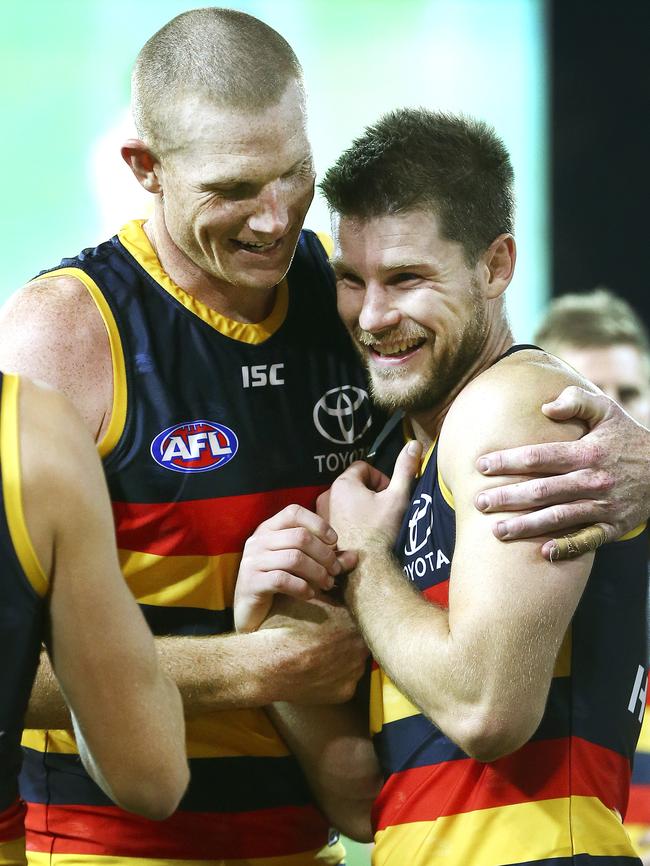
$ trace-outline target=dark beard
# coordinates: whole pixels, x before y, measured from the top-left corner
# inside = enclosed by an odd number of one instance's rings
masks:
[[[475,294],[475,301],[472,316],[466,323],[454,353],[432,363],[428,375],[420,385],[409,390],[405,387],[399,388],[399,374],[394,377],[396,387],[389,392],[380,393],[370,375],[371,394],[376,405],[391,412],[401,408],[408,414],[415,414],[430,411],[443,403],[465,377],[479,356],[487,335],[487,316],[486,307]],[[390,372],[384,381],[390,380]]]

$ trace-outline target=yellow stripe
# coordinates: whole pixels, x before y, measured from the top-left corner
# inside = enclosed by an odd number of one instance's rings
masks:
[[[101,866],[125,866],[130,863],[134,866],[187,866],[191,863],[197,866],[313,866],[317,863],[323,866],[334,866],[342,861],[345,855],[344,847],[340,843],[333,846],[327,846],[323,849],[278,857],[265,858],[203,860],[135,858],[93,855],[56,854],[28,852],[28,861],[31,866],[81,866],[81,864],[101,864]]]
[[[119,557],[122,570],[132,593],[139,602],[158,606],[202,608],[208,610],[222,610],[233,605],[235,583],[242,553],[231,553],[214,556],[161,556],[145,553],[119,550]]]
[[[420,468],[418,473],[418,477],[422,477],[424,474],[429,461],[433,453],[436,444],[437,436],[422,457]],[[406,440],[414,438],[413,436],[408,436]]]
[[[442,477],[439,468],[438,470],[438,480],[439,488],[443,497],[445,501],[450,507],[453,511],[454,507],[454,499],[452,493],[445,483]]]
[[[639,752],[650,753],[650,711],[646,705],[644,717],[639,738],[637,745],[637,751]]]
[[[245,756],[258,757],[283,757],[290,753],[270,722],[265,712],[259,708],[223,711],[198,719],[191,719],[186,722],[187,755],[191,758],[199,758]],[[78,754],[75,740],[71,731],[61,730],[24,730],[21,745],[41,753]]]
[[[328,233],[324,232],[316,232],[316,234],[327,255],[330,260],[334,251],[334,243],[332,237]]]
[[[382,729],[383,725],[408,717],[420,714],[420,710],[411,703],[397,688],[381,669],[377,668],[371,671],[370,696],[370,734],[376,734]]]
[[[14,840],[5,842],[0,842],[0,866],[23,866],[26,864],[25,841],[25,837]]]
[[[644,522],[626,534],[620,537],[617,541],[620,542],[630,540],[638,536],[645,530],[648,523]]]
[[[548,858],[587,854],[594,856],[633,857],[634,852],[626,832],[617,816],[596,798],[584,797],[570,797],[482,810],[440,818],[432,822],[418,822],[390,827],[377,833],[373,866],[465,866],[499,866]]]
[[[18,409],[19,377],[7,374],[3,378],[2,394],[0,408],[0,458],[2,462],[2,483],[6,517],[11,540],[23,572],[38,595],[42,597],[47,593],[49,582],[35,552],[28,530],[23,510],[20,461]]]
[[[163,269],[143,229],[144,220],[134,220],[123,226],[118,235],[120,241],[137,262],[156,280],[163,289],[187,309],[213,328],[231,339],[250,344],[258,344],[263,342],[276,332],[285,320],[288,308],[288,286],[285,278],[278,286],[273,309],[268,317],[259,323],[245,323],[229,319],[209,307],[186,292],[173,281]]]
[[[113,381],[113,401],[109,426],[98,445],[99,455],[103,458],[107,457],[117,444],[123,432],[126,418],[127,402],[127,394],[126,373],[124,355],[119,331],[110,307],[103,294],[95,282],[83,271],[77,268],[62,268],[55,271],[51,271],[35,279],[42,279],[66,275],[76,278],[85,286],[95,303],[104,323],[108,336],[111,354]]]

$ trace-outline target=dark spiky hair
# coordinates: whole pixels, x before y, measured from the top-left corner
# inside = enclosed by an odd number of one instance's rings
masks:
[[[320,187],[332,212],[345,216],[369,218],[416,209],[431,210],[438,216],[442,235],[463,245],[467,261],[472,265],[498,235],[513,232],[514,222],[513,171],[509,155],[503,143],[488,124],[470,118],[421,109],[398,109],[387,114],[363,133],[326,173]]]

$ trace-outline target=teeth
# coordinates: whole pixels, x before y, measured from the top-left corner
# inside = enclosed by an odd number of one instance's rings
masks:
[[[266,243],[239,242],[246,248],[258,250],[267,249],[273,246],[276,242]]]
[[[394,355],[403,353],[415,347],[418,344],[400,344],[396,346],[388,348],[389,347],[378,348],[380,347],[375,347],[375,351],[383,355]]]

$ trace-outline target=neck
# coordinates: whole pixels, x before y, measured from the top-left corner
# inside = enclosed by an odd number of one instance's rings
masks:
[[[161,201],[158,196],[152,217],[144,224],[143,228],[162,267],[174,283],[194,298],[225,317],[236,321],[248,323],[257,323],[264,320],[272,311],[275,301],[277,287],[272,287],[267,290],[248,291],[237,286],[215,277],[203,270],[194,262],[175,244],[166,227]]]
[[[408,416],[415,436],[426,451],[439,434],[444,420],[453,402],[467,384],[486,370],[513,345],[514,341],[508,325],[504,318],[501,326],[493,331],[489,331],[485,342],[478,356],[451,391],[437,404],[429,409],[419,412],[414,412]]]

